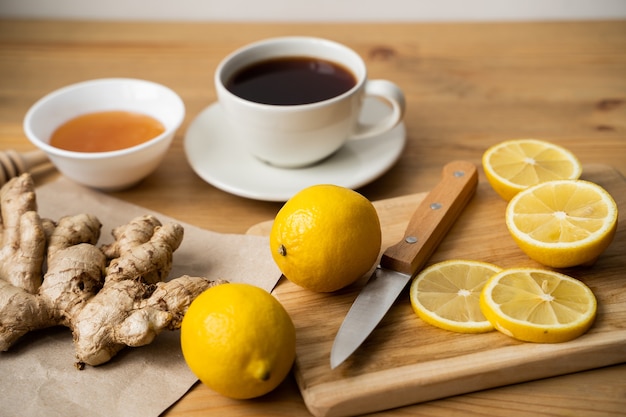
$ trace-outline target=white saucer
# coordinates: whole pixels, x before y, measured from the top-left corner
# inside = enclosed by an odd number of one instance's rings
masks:
[[[406,136],[404,124],[400,124],[390,131],[382,135],[366,139],[350,141],[334,154],[320,163],[309,167],[294,169],[286,169],[274,167],[259,160],[247,152],[231,134],[218,103],[214,103],[202,111],[191,123],[186,133],[184,145],[187,158],[193,170],[205,181],[222,190],[243,197],[259,200],[283,202],[305,187],[317,184],[334,184],[354,189],[373,181],[389,169],[398,159],[404,147]],[[384,116],[389,110],[387,106],[375,99],[367,99],[364,104],[363,119],[370,122]]]

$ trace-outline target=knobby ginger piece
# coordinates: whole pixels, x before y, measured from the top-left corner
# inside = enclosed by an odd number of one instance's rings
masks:
[[[114,242],[101,248],[95,247],[100,235],[101,223],[93,215],[81,214],[63,217],[56,222],[38,217],[33,181],[27,173],[6,183],[0,191],[0,240],[2,244],[0,251],[0,350],[5,351],[29,331],[59,325],[68,327],[72,330],[78,367],[104,364],[126,346],[141,346],[152,342],[162,330],[179,328],[183,315],[195,297],[208,288],[226,281],[186,276],[163,282],[171,271],[174,251],[178,248],[183,238],[183,227],[174,223],[162,225],[153,215],[141,216],[113,230]],[[47,269],[42,280],[45,253]]]
[[[135,246],[119,245],[119,256],[111,261],[107,269],[107,280],[121,281],[121,280],[141,278],[145,283],[153,283],[160,282],[166,279],[171,270],[173,259],[173,253],[179,246],[183,238],[183,228],[179,224],[171,223],[163,226],[157,226],[151,229],[153,233],[149,240]],[[139,224],[152,224],[147,222]]]
[[[193,299],[210,287],[223,283],[224,281],[210,281],[205,278],[183,276],[168,282],[160,282],[154,285],[149,285],[133,280],[107,281],[102,289],[80,312],[75,318],[73,326],[77,360],[79,367],[85,364],[96,366],[108,361],[125,346],[141,346],[151,343],[160,332],[166,329],[172,330],[179,328],[184,314]]]
[[[43,226],[38,214],[33,182],[31,177],[27,173],[9,180],[0,190],[0,242],[2,246],[0,250],[0,279],[3,279],[16,287],[21,288],[30,293],[35,293],[41,283],[42,275],[42,267],[46,246],[46,238]]]

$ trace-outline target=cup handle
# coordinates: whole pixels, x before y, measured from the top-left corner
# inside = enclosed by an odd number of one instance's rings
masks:
[[[373,97],[385,102],[391,106],[391,113],[383,119],[371,124],[358,123],[354,133],[351,135],[350,139],[361,139],[379,135],[394,128],[402,119],[405,111],[405,99],[404,94],[400,88],[395,84],[386,80],[379,79],[377,80],[368,80],[365,85],[364,92],[365,97]]]

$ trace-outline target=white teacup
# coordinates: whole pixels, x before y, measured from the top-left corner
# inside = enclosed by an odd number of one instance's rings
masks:
[[[219,65],[215,74],[215,83],[219,102],[233,131],[251,154],[272,165],[284,168],[296,168],[313,164],[333,154],[348,140],[355,140],[379,135],[392,129],[402,120],[405,108],[404,94],[398,86],[387,80],[368,80],[366,66],[358,54],[346,46],[324,39],[309,37],[282,37],[260,41],[237,50],[225,58]],[[235,76],[252,65],[279,58],[292,59],[314,59],[332,62],[349,71],[354,79],[352,86],[332,97],[302,104],[276,104],[270,94],[269,101],[264,103],[245,97],[241,92],[234,93],[230,84]],[[374,97],[390,104],[391,112],[382,119],[371,124],[362,124],[359,119],[364,97]],[[292,89],[294,94],[298,95],[300,87]]]

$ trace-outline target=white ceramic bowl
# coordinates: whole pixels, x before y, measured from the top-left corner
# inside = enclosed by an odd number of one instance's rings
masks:
[[[83,185],[107,191],[119,190],[133,186],[155,170],[161,162],[185,116],[184,103],[178,95],[167,87],[145,80],[121,78],[93,80],[70,85],[48,94],[35,103],[28,111],[24,119],[23,128],[29,140],[46,153],[51,161],[62,174]],[[88,153],[63,150],[49,145],[49,139],[55,129],[68,120],[84,113],[113,110],[132,111],[154,117],[166,127],[164,133],[142,144],[117,151]]]

